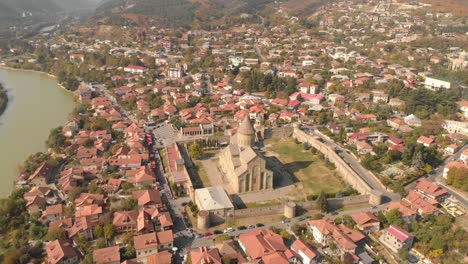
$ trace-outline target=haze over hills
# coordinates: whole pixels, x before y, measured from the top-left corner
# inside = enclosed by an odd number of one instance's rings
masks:
[[[0,18],[8,18],[20,16],[25,12],[36,13],[54,13],[67,11],[71,11],[83,9],[88,9],[93,10],[102,0],[0,0]]]
[[[185,26],[202,21],[205,26],[214,20],[213,26],[217,26],[222,25],[222,19],[229,16],[232,18],[239,18],[239,15],[244,13],[249,14],[255,14],[262,11],[268,6],[276,2],[275,0],[106,0],[96,10],[96,16],[104,23],[121,23],[123,18],[128,19],[128,14],[143,16],[152,19],[156,19],[158,22],[167,26]],[[287,2],[292,0],[282,1]],[[313,0],[319,2],[319,0]]]

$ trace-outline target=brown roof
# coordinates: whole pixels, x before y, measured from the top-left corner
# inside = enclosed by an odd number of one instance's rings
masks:
[[[93,259],[94,263],[101,264],[116,262],[120,262],[120,250],[119,246],[115,246],[111,247],[103,248],[99,249],[95,249],[93,252]]]
[[[378,222],[380,221],[378,219],[373,213],[369,212],[362,211],[351,216],[352,218],[356,223],[357,225],[362,226],[366,224]]]
[[[161,196],[158,190],[154,189],[151,189],[147,190],[138,190],[133,192],[132,195],[134,198],[138,200],[138,205],[143,206],[151,204],[158,205],[162,205],[162,201]]]
[[[171,264],[172,262],[172,253],[166,250],[167,251],[162,251],[157,253],[154,255],[148,256],[147,260],[147,264]],[[192,263],[194,263],[193,260]]]
[[[49,263],[54,264],[60,263],[65,260],[71,258],[76,257],[78,256],[76,251],[75,251],[70,243],[57,240],[51,242],[46,245],[46,249],[48,261]]]
[[[62,204],[59,204],[55,205],[47,206],[43,214],[43,216],[55,215],[56,214],[61,214],[63,210],[63,208]]]
[[[119,211],[114,213],[113,224],[115,226],[124,226],[133,224],[135,225],[137,224],[138,212],[137,210],[133,210],[131,211]]]
[[[261,230],[254,230],[240,235],[239,238],[240,243],[244,246],[246,250],[246,254],[255,259],[261,258],[263,256],[268,255],[274,252],[280,251],[284,251],[287,249],[280,235],[276,234],[269,230],[263,229]]]
[[[149,233],[137,236],[134,237],[134,248],[137,250],[145,249],[150,248],[157,248],[159,243],[158,242],[157,236],[155,232],[151,232],[153,233]]]
[[[192,249],[190,253],[191,258],[193,264],[220,264],[222,263],[221,258],[221,256],[218,249],[217,248],[213,248],[209,249],[205,247],[201,247],[203,248],[196,249]]]

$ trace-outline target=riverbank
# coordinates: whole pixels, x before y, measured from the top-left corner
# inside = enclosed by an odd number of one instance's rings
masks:
[[[0,85],[0,116],[4,113],[7,107],[8,103],[8,96],[7,92],[1,82]]]
[[[8,70],[13,71],[28,72],[40,74],[46,75],[48,77],[52,78],[56,80],[58,85],[59,86],[63,89],[69,92],[73,93],[74,92],[68,89],[59,82],[58,81],[58,77],[54,75],[47,72],[40,71],[36,70],[27,69],[10,67],[5,65],[0,65],[0,69]]]

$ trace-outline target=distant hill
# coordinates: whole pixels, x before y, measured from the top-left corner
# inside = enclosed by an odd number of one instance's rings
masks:
[[[13,17],[18,16],[18,13],[13,9],[4,3],[0,2],[0,19],[10,18]]]
[[[82,9],[87,9],[91,10],[94,9],[100,5],[103,1],[101,0],[52,0],[53,2],[61,8],[66,11],[72,11]]]
[[[238,16],[241,13],[255,13],[262,10],[265,6],[274,2],[274,0],[107,0],[96,9],[96,16],[100,18],[109,18],[108,21],[118,21],[117,16],[121,17],[125,14],[135,14],[157,19],[163,24],[169,26],[185,26],[190,25],[194,20],[203,21],[215,20],[227,15],[234,15]]]
[[[17,13],[21,14],[23,12],[37,12],[44,13],[59,12],[63,10],[57,4],[51,0],[0,0],[0,4],[8,10],[12,10]],[[1,12],[4,13],[6,12]]]

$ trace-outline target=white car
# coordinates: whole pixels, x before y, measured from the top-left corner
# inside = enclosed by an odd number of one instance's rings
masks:
[[[234,231],[234,229],[229,227],[230,228],[226,228],[223,232],[224,233],[229,233]]]

